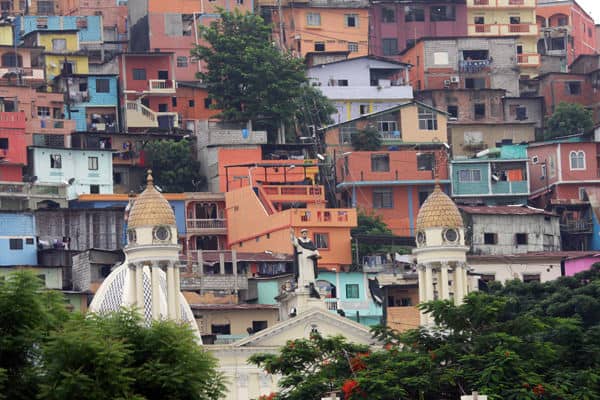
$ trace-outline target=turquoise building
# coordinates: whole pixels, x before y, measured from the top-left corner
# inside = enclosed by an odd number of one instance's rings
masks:
[[[452,183],[452,196],[456,202],[466,204],[481,203],[489,205],[526,204],[529,193],[529,170],[526,145],[505,145],[499,148],[488,149],[478,154],[477,158],[454,158],[450,164],[450,172]]]
[[[32,176],[36,176],[39,183],[46,183],[63,184],[67,186],[67,196],[69,200],[74,199],[81,194],[113,194],[113,175],[112,150],[90,149],[58,148],[31,146],[28,149],[28,173]]]
[[[25,16],[17,16],[15,21],[17,28],[17,43],[19,43],[22,37],[33,31],[42,31],[46,30],[51,31],[74,30],[78,30],[78,34],[80,45],[91,44],[99,44],[103,42],[103,29],[102,16],[95,15],[91,16],[61,16],[27,15]]]

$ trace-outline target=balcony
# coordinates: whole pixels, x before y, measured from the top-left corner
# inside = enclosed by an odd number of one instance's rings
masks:
[[[591,234],[593,231],[593,221],[590,219],[576,219],[568,218],[560,223],[560,228],[561,232],[572,234]]]
[[[137,101],[126,101],[126,110],[127,128],[151,128],[170,129],[179,127],[178,114],[173,112],[156,112]]]
[[[227,234],[227,228],[226,219],[187,219],[186,222],[187,231],[191,234],[195,233],[210,234]]]
[[[537,24],[533,23],[522,23],[520,24],[513,24],[501,25],[500,34],[503,35],[512,35],[516,34],[523,35],[533,35],[538,36],[538,28]]]
[[[459,71],[462,73],[478,73],[483,71],[488,70],[492,62],[492,59],[484,59],[480,60],[459,60]]]
[[[524,67],[538,67],[540,64],[540,55],[535,53],[525,53],[521,54],[517,54],[517,62],[519,66]]]
[[[68,207],[67,198],[67,189],[66,185],[39,184],[33,184],[21,182],[0,182],[0,203],[3,209],[19,210],[30,209],[34,210],[38,208],[39,203],[45,201],[53,201],[59,204],[62,209]],[[12,200],[18,200],[15,202]]]
[[[324,191],[322,186],[296,185],[264,185],[262,188],[264,193],[272,203],[278,203],[293,202],[306,203],[325,202],[325,198]]]
[[[538,26],[534,23],[524,23],[520,24],[468,24],[468,36],[512,36],[516,35],[525,36],[531,35],[532,36],[538,36]]]
[[[24,112],[0,112],[0,128],[17,129],[25,129],[26,125],[26,120]]]
[[[345,209],[309,208],[307,209],[293,209],[287,210],[290,214],[291,225],[297,227],[354,227],[357,223],[357,218],[356,209],[353,208]]]
[[[149,88],[148,93],[165,94],[172,94],[176,93],[176,85],[174,80],[153,79],[148,81],[149,85],[148,86]]]
[[[45,77],[43,68],[38,68],[26,67],[22,68],[8,67],[0,68],[0,77],[4,77],[13,79],[18,80],[19,72],[21,75],[21,77],[24,83],[35,82],[40,81],[44,81]]]
[[[480,9],[493,8],[534,8],[536,5],[535,0],[467,0],[467,7],[470,8]]]
[[[500,26],[495,24],[468,24],[468,36],[498,36],[500,31]]]
[[[491,186],[492,188],[492,194],[496,195],[500,194],[505,195],[512,195],[510,194],[519,195],[529,195],[528,181],[500,181],[498,182],[493,182]]]
[[[47,134],[68,135],[76,130],[76,121],[74,120],[57,119],[47,118],[33,118],[26,122],[27,126],[26,128],[28,132],[43,134]]]

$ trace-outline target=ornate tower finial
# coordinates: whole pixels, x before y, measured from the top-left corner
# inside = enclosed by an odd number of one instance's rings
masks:
[[[153,185],[153,181],[152,170],[150,169],[148,169],[147,174],[147,185],[148,187],[152,187]]]

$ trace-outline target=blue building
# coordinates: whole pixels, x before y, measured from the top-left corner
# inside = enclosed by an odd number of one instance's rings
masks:
[[[317,283],[321,293],[327,296],[326,301],[328,309],[333,312],[340,312],[341,309],[346,317],[365,325],[370,326],[380,324],[382,320],[383,313],[383,309],[381,305],[375,302],[369,288],[369,277],[375,277],[375,274],[369,274],[361,272],[319,272]]]
[[[0,266],[37,265],[37,247],[36,238],[35,217],[33,213],[12,213],[2,212],[0,215]]]
[[[68,186],[67,195],[69,199],[74,199],[81,194],[113,194],[112,150],[90,149],[58,148],[31,146],[28,149],[28,161],[29,175],[37,177],[37,181],[41,183],[48,183],[63,184]]]
[[[60,93],[68,93],[69,102],[65,106],[65,117],[76,121],[76,130],[80,132],[105,132],[110,133],[119,132],[118,99],[118,92],[117,75],[100,75],[73,74],[68,77],[55,77],[55,85]]]
[[[504,205],[511,204],[526,204],[529,193],[529,171],[527,153],[527,147],[523,145],[505,145],[499,148],[488,149],[478,154],[478,157],[469,159],[456,157],[450,163],[452,186],[452,196],[457,203],[468,204]]]
[[[103,42],[103,27],[102,16],[39,16],[28,15],[24,16],[17,16],[15,23],[17,27],[17,44],[21,41],[22,36],[34,31],[39,31],[48,30],[52,31],[71,30],[78,30],[78,35],[80,44],[83,48],[87,44],[99,44]]]

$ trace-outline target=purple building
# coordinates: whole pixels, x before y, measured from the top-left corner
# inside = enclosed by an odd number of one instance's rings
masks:
[[[448,0],[444,1],[428,0],[412,0],[402,1],[385,0],[372,3],[370,21],[371,26],[369,43],[370,49],[370,54],[380,56],[393,57],[407,48],[412,46],[419,38],[426,37],[436,38],[458,36],[467,36],[467,11],[466,0]]]

